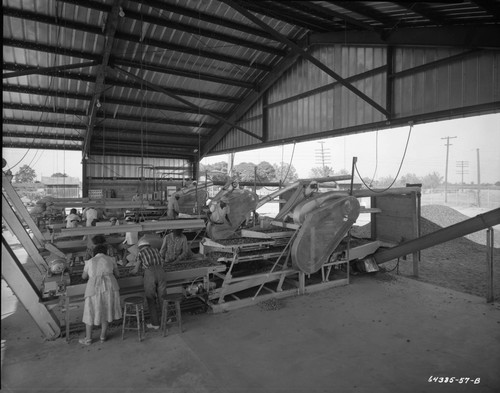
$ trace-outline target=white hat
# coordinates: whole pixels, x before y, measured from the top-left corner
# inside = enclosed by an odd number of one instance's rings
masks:
[[[150,245],[150,243],[146,238],[142,238],[138,241],[137,246],[139,248],[143,246]]]

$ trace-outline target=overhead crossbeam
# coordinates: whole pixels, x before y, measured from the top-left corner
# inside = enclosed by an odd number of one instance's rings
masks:
[[[88,112],[89,116],[88,127],[83,146],[82,157],[87,155],[95,125],[97,110],[98,112],[97,104],[102,93],[105,87],[105,79],[107,67],[110,57],[118,24],[120,8],[124,0],[115,0],[112,7],[111,11],[108,15],[105,30],[105,41],[101,64],[98,69],[95,84],[93,97],[90,103]]]
[[[23,76],[34,75],[44,75],[64,70],[77,69],[98,65],[98,62],[94,61],[86,62],[64,65],[52,67],[41,67],[43,68],[37,67],[32,68],[22,71],[12,72],[3,74],[3,79],[5,79]]]
[[[312,63],[326,73],[334,78],[346,88],[352,92],[379,111],[387,117],[390,115],[388,111],[365,94],[348,82],[316,58],[280,33],[271,28],[265,23],[234,1],[232,0],[221,0],[222,2],[235,9],[248,19],[274,36],[289,47],[290,47],[292,51],[298,54]]]
[[[299,57],[298,53],[291,52],[274,67],[272,72],[268,74],[257,90],[250,92],[245,99],[233,112],[229,119],[231,123],[237,122],[261,97],[265,97],[265,92],[289,69],[294,65]],[[209,140],[202,146],[201,155],[204,156],[210,152],[231,129],[230,123],[226,123],[221,125],[214,131]],[[265,128],[264,129],[263,135],[266,135]],[[266,141],[265,136],[262,140]]]
[[[438,47],[450,47],[471,48],[496,49],[500,49],[500,25],[495,25],[469,26],[465,25],[463,26],[425,27],[419,28],[400,28],[383,37],[376,33],[367,31],[351,31],[347,33],[343,32],[314,33],[309,36],[309,41],[310,45],[329,44],[360,45],[366,46],[427,47],[435,48]]]
[[[162,93],[188,106],[189,107],[198,109],[200,113],[213,117],[223,122],[228,124],[237,129],[257,139],[262,141],[262,137],[250,131],[231,122],[225,118],[214,113],[202,107],[196,105],[169,91],[168,90],[155,85],[133,74],[118,67],[112,69],[119,72],[145,84],[147,87]]]

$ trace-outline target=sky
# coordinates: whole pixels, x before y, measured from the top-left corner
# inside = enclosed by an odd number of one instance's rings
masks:
[[[500,181],[500,113],[495,114],[415,125],[410,130],[410,126],[305,142],[268,148],[236,153],[234,163],[249,162],[256,164],[266,160],[272,164],[292,163],[301,179],[311,177],[311,167],[320,167],[320,150],[322,145],[325,153],[325,164],[332,168],[337,172],[345,168],[350,174],[353,157],[357,157],[357,168],[363,178],[395,177],[403,159],[400,176],[410,173],[422,177],[435,171],[445,178],[447,140],[442,138],[449,137],[448,179],[449,183],[460,183],[462,177],[460,169],[457,165],[463,162],[467,166],[464,170],[464,184],[477,183],[478,172],[477,157],[479,149],[481,183],[494,183]],[[82,178],[81,159],[81,152],[48,150],[34,150],[3,148],[2,155],[7,161],[7,166],[14,174],[25,164],[35,169],[38,180],[58,172],[64,173],[72,177]],[[201,163],[208,164],[228,160],[228,154],[204,158]],[[403,153],[409,136],[407,155]]]

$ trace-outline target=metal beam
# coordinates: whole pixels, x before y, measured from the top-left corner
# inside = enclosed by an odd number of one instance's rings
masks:
[[[294,25],[308,30],[317,31],[319,30],[324,31],[328,31],[332,29],[332,23],[326,23],[310,17],[305,16],[303,12],[297,12],[291,8],[293,7],[293,3],[288,1],[284,2],[283,5],[275,2],[269,3],[250,0],[246,1],[239,1],[246,9],[264,16],[283,21],[291,25]]]
[[[198,157],[198,153],[193,150],[189,151],[173,151],[170,145],[153,146],[155,147],[150,146],[142,152],[138,151],[138,147],[137,143],[126,145],[119,143],[115,144],[107,143],[104,146],[100,145],[95,147],[99,152],[99,154],[114,156],[121,156],[140,157],[142,153],[145,157],[154,158],[154,157],[163,158],[167,157],[170,158],[193,159]]]
[[[493,15],[496,19],[500,19],[500,6],[497,0],[497,2],[496,2],[488,0],[473,0],[472,3],[475,3],[480,7],[489,13]]]
[[[336,44],[352,45],[375,46],[389,46],[402,47],[406,46],[415,47],[454,47],[469,48],[500,49],[500,25],[485,25],[475,26],[455,26],[433,27],[411,28],[399,28],[383,39],[378,33],[363,31],[350,31],[346,34],[345,32],[314,33],[309,36],[309,43],[313,45]]]
[[[233,112],[229,118],[230,122],[236,122],[246,113],[285,72],[293,66],[299,57],[297,53],[292,52],[274,67],[273,71],[269,73],[260,85],[257,91],[252,91],[238,107]],[[201,156],[203,157],[209,153],[231,129],[231,126],[227,123],[226,123],[219,126],[212,134],[209,141],[202,146]]]
[[[118,25],[120,8],[124,0],[114,0],[111,10],[108,14],[107,17],[105,29],[105,38],[101,64],[98,69],[94,89],[94,94],[87,111],[88,115],[88,127],[83,145],[82,154],[82,158],[87,155],[94,130],[95,122],[96,122],[97,104],[102,93],[105,87],[105,78],[108,65]]]
[[[92,95],[80,94],[66,91],[35,88],[26,86],[12,85],[7,85],[3,84],[3,91],[9,92],[13,92],[21,94],[46,96],[61,98],[78,100],[89,101],[92,99]]]
[[[253,15],[233,0],[220,0],[224,3],[234,8],[251,21],[264,29],[291,48],[294,52],[299,54],[336,80],[349,90],[365,101],[386,116],[389,115],[388,111],[365,94],[351,84],[347,82],[339,75],[309,53],[280,33],[272,29],[265,23]]]
[[[148,23],[165,27],[169,29],[173,29],[195,35],[233,44],[240,47],[244,47],[257,50],[257,51],[271,54],[282,57],[286,55],[286,52],[280,49],[244,39],[217,32],[217,31],[199,27],[179,22],[173,19],[168,19],[165,17],[157,17],[147,14],[136,12],[129,9],[124,9],[125,17],[139,21],[141,23]]]
[[[143,37],[122,32],[117,32],[116,37],[117,39],[129,41],[164,49],[170,51],[174,51],[196,56],[215,60],[227,63],[260,70],[268,72],[271,68],[270,66],[250,60],[245,59],[200,49],[193,47],[186,46],[145,37]]]
[[[115,58],[111,61],[113,65],[118,65],[151,71],[162,74],[181,76],[181,77],[207,81],[227,85],[232,85],[242,87],[248,89],[256,89],[256,84],[219,75],[210,74],[201,72],[197,72],[193,73],[191,70],[187,71],[182,69],[172,68],[145,62],[141,63],[124,59],[119,59]]]
[[[80,124],[60,122],[42,122],[34,120],[10,119],[2,118],[2,124],[7,125],[11,124],[12,125],[20,125],[38,128],[67,128],[77,130],[82,130],[82,131],[86,130],[86,126],[80,123]]]
[[[46,67],[42,68],[38,67],[32,68],[22,71],[6,73],[3,74],[3,79],[23,76],[34,75],[44,75],[64,70],[85,68],[95,66],[99,63],[95,61],[91,61],[89,62],[84,62],[73,64],[51,67]]]
[[[444,120],[459,119],[469,116],[475,116],[487,114],[498,113],[498,108],[500,108],[500,101],[494,101],[490,103],[432,112],[428,113],[398,118],[392,117],[389,121],[386,120],[349,127],[327,130],[310,135],[293,136],[267,142],[239,147],[233,147],[215,152],[213,154],[221,154],[229,152],[237,152],[269,147],[274,146],[282,146],[283,144],[296,143],[308,141],[315,139],[330,138],[361,133],[369,131],[387,129],[408,126],[410,121],[416,124],[420,124]]]
[[[65,92],[45,89],[40,89],[14,85],[3,85],[3,91],[13,92],[30,95],[38,95],[56,97],[73,99],[78,100],[91,101],[93,96],[89,95],[79,94],[63,91]],[[193,108],[169,105],[161,105],[151,102],[128,101],[126,100],[103,96],[102,99],[102,103],[117,104],[117,105],[137,107],[146,107],[149,109],[156,109],[162,111],[176,112],[197,114],[200,112]],[[225,113],[213,111],[222,117]],[[114,119],[117,116],[113,116]]]
[[[197,128],[211,128],[215,126],[215,124],[206,122],[200,125],[200,122],[196,121],[184,120],[173,119],[166,117],[157,117],[147,116],[147,123],[158,123]],[[129,115],[123,114],[117,114],[115,117],[112,113],[107,113],[101,110],[98,116],[95,116],[99,119],[113,119],[132,121],[141,123],[144,122],[145,118],[138,116]]]
[[[376,23],[382,24],[386,27],[391,27],[397,24],[399,20],[389,16],[371,7],[364,4],[366,2],[354,1],[342,1],[328,1],[337,6],[356,13],[374,21]]]
[[[374,31],[376,30],[370,25],[364,22],[360,21],[345,14],[340,12],[335,11],[325,7],[320,6],[315,3],[308,1],[301,0],[299,1],[293,1],[293,3],[297,3],[311,10],[316,12],[317,14],[332,18],[338,18],[344,21],[349,24],[365,30]]]
[[[165,89],[155,85],[122,69],[118,67],[115,67],[114,70],[118,71],[134,79],[143,83],[147,86],[152,89],[160,92],[172,98],[177,100],[190,107],[198,109],[202,114],[208,115],[228,124],[237,129],[259,140],[263,140],[261,137],[241,127],[218,115],[204,108],[200,107]]]
[[[74,50],[67,48],[56,47],[48,45],[37,43],[32,43],[25,41],[7,38],[3,38],[2,43],[3,47],[7,46],[29,50],[49,53],[61,56],[67,58],[71,57],[85,59],[93,61],[101,62],[102,58],[101,56],[92,53],[84,52],[78,50]]]
[[[2,137],[4,141],[8,138],[26,138],[31,139],[50,140],[73,141],[83,142],[84,138],[83,136],[68,135],[56,134],[46,134],[27,132],[13,132],[4,130]]]
[[[426,5],[417,2],[405,3],[398,2],[398,5],[429,20],[429,21],[438,25],[446,25],[446,20],[442,14],[439,14]]]
[[[480,214],[474,217],[436,231],[421,237],[411,240],[389,249],[378,251],[373,255],[375,262],[379,264],[389,261],[393,259],[419,251],[466,235],[472,233],[500,224],[500,207],[486,213]]]
[[[180,15],[210,23],[216,25],[229,28],[229,29],[242,32],[272,41],[276,41],[274,37],[262,30],[257,29],[247,25],[234,22],[234,20],[223,18],[217,15],[208,14],[192,8],[186,8],[156,0],[131,0],[131,1],[154,8]],[[72,3],[81,3],[81,0],[71,0]]]
[[[34,149],[55,150],[64,150],[81,151],[82,146],[80,144],[76,145],[68,145],[70,144],[58,145],[46,144],[30,142],[29,144],[16,142],[8,142],[2,141],[3,148],[24,148],[22,149],[30,148]]]
[[[431,69],[434,69],[439,66],[446,64],[454,63],[461,60],[471,57],[478,57],[482,49],[473,49],[465,52],[454,55],[448,57],[442,58],[438,60],[423,64],[394,73],[388,74],[388,78],[397,78],[409,75],[413,75],[420,72]]]
[[[198,90],[174,89],[170,89],[171,92],[183,96],[220,102],[225,102],[233,104],[238,104],[240,100],[234,97],[201,92]],[[59,78],[64,78],[89,83],[95,83],[95,78],[94,76],[61,71],[55,71],[50,73]],[[110,87],[121,87],[131,89],[143,89],[140,83],[134,83],[129,81],[125,82],[119,79],[112,79],[108,77],[106,79],[106,85]],[[3,63],[3,70],[11,70],[20,71],[32,68],[11,63]],[[196,79],[197,74],[190,73]],[[109,64],[113,65],[113,60],[111,60]],[[75,57],[75,54],[70,56]]]
[[[55,113],[68,115],[72,115],[82,117],[86,116],[86,112],[81,110],[61,108],[55,108],[52,106],[48,107],[48,106],[41,107],[43,106],[27,105],[19,104],[3,103],[2,106],[5,109],[24,111],[40,112],[49,113]]]

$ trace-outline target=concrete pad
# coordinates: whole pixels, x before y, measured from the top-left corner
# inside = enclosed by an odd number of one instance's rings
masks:
[[[68,345],[63,338],[50,342],[44,342],[38,329],[21,306],[2,320],[2,336],[6,345],[2,367],[2,390],[14,392],[208,392],[212,393],[299,392],[500,392],[500,307],[498,303],[488,304],[481,298],[386,273],[372,275],[354,276],[350,285],[311,294],[279,300],[277,310],[269,310],[258,305],[219,314],[183,315],[185,331],[164,337],[158,332],[148,332],[144,341],[140,343],[133,332],[128,332],[123,342],[117,329],[106,343],[95,343],[88,347],[80,345],[75,336]],[[452,383],[428,382],[431,377],[456,377]]]

